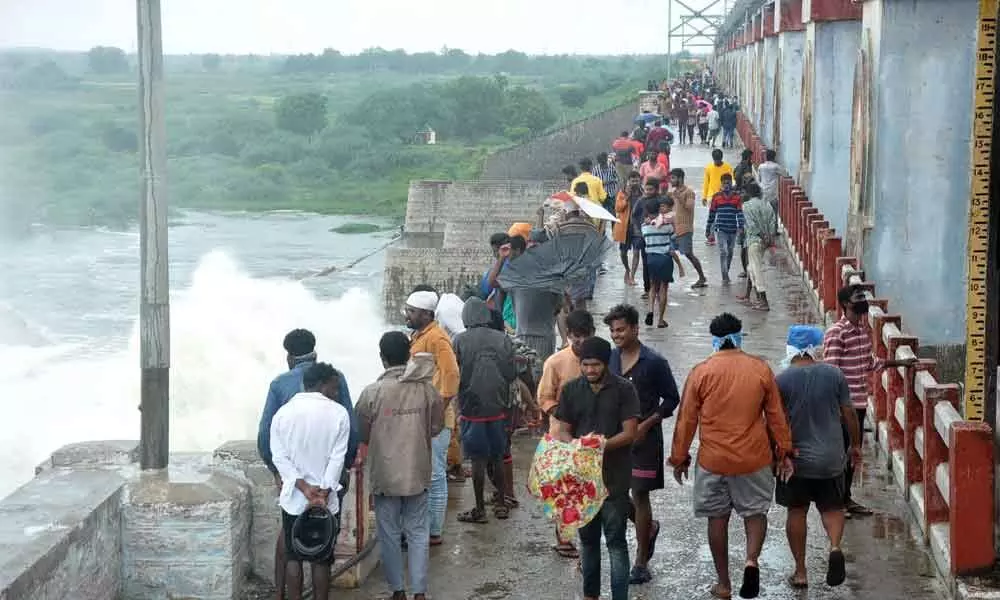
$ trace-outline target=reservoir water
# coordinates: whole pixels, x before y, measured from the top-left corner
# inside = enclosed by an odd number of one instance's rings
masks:
[[[343,266],[390,241],[393,232],[364,235],[339,235],[329,230],[353,219],[297,213],[184,213],[170,222],[171,327],[171,450],[210,450],[228,439],[254,439],[269,381],[285,368],[282,338],[288,330],[302,326],[316,333],[320,357],[345,372],[354,397],[381,372],[376,341],[385,329],[380,296],[385,255],[379,252],[348,270],[299,281],[302,276],[332,266]],[[37,228],[28,238],[0,240],[0,482],[0,498],[33,476],[34,466],[67,442],[103,439],[139,439],[139,366],[138,347],[139,233],[90,229],[60,230]]]

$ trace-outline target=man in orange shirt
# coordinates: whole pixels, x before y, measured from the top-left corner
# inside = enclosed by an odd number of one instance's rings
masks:
[[[579,349],[581,342],[595,335],[595,324],[591,314],[583,310],[576,310],[569,313],[566,318],[567,336],[570,345],[549,357],[545,360],[537,391],[537,399],[540,409],[549,417],[555,414],[560,393],[565,384],[581,376]],[[560,539],[557,529],[556,539],[557,543],[553,548],[559,555],[568,558],[578,558],[579,554],[572,541]],[[559,433],[558,421],[550,417],[549,433],[554,435]]]
[[[700,444],[694,476],[693,496],[695,516],[708,518],[708,539],[718,579],[711,592],[716,598],[730,598],[733,592],[729,575],[728,526],[733,509],[744,519],[746,534],[746,560],[740,598],[755,598],[760,592],[759,558],[767,530],[767,517],[774,491],[773,463],[777,458],[779,476],[786,481],[793,473],[791,434],[774,374],[766,362],[742,351],[742,323],[734,315],[723,313],[711,321],[710,327],[715,353],[694,367],[687,378],[674,433],[670,463],[679,484],[687,477],[692,460],[689,453],[696,431],[700,432]]]

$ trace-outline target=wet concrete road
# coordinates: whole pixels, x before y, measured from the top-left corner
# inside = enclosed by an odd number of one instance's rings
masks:
[[[445,544],[431,550],[430,593],[435,600],[577,599],[583,597],[575,560],[561,558],[552,551],[553,527],[542,516],[525,489],[527,471],[536,441],[528,438],[516,439],[517,486],[521,507],[513,511],[510,521],[492,521],[487,525],[458,524],[454,515],[472,505],[471,482],[451,485]],[[884,471],[869,452],[856,498],[876,510],[876,515],[848,520],[843,546],[848,560],[848,582],[835,590],[824,585],[827,543],[815,510],[810,513],[808,554],[811,588],[799,592],[784,583],[793,566],[784,533],[785,510],[774,506],[769,516],[769,532],[761,559],[763,599],[816,599],[920,600],[945,597],[931,562],[906,523],[904,508]],[[717,250],[704,244],[703,232],[707,209],[698,209],[694,252],[703,259],[710,286],[697,292],[688,289],[696,277],[689,267],[687,277],[672,286],[667,329],[642,328],[641,339],[661,351],[670,361],[680,386],[691,368],[711,351],[708,323],[718,313],[730,310],[744,321],[746,351],[767,357],[776,371],[784,354],[784,337],[790,324],[817,322],[817,318],[786,253],[780,250],[767,258],[772,312],[762,314],[745,307],[733,298],[740,284],[738,258],[734,262],[732,287],[721,287]],[[690,484],[677,485],[668,474],[666,489],[653,493],[654,517],[663,524],[655,556],[649,565],[655,579],[648,585],[631,587],[632,599],[695,600],[710,598],[708,587],[716,578],[707,543],[705,521],[692,516]],[[600,279],[594,309],[598,323],[609,307],[624,300],[642,307],[641,289],[625,288],[618,258],[608,257],[609,272]],[[710,160],[705,147],[675,149],[672,166],[690,169],[688,182],[700,195],[702,166]],[[741,522],[734,517],[730,530],[731,576],[737,590],[742,576],[744,540]],[[389,597],[380,571],[375,571],[362,590],[336,591],[333,597],[353,600]],[[603,566],[604,598],[609,598],[607,556]],[[673,430],[673,419],[665,423],[667,441]],[[635,555],[634,536],[630,529],[630,555]],[[608,335],[605,326],[599,325],[599,334]]]

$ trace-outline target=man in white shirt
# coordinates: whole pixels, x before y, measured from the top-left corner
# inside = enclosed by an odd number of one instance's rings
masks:
[[[708,125],[708,142],[710,146],[714,147],[721,128],[720,114],[714,107],[707,113]]]
[[[776,151],[772,149],[768,149],[765,153],[765,161],[757,167],[757,178],[763,191],[763,198],[769,202],[776,214],[778,211],[778,200],[780,177],[787,176],[787,172],[781,165],[776,162]]]
[[[350,435],[350,420],[346,409],[336,402],[342,375],[328,363],[315,363],[303,375],[304,392],[298,393],[276,412],[271,424],[270,441],[272,460],[282,481],[278,504],[281,508],[286,550],[286,579],[291,600],[302,599],[303,577],[302,562],[311,562],[315,598],[327,598],[330,587],[330,569],[334,556],[332,543],[327,555],[307,560],[296,552],[292,537],[293,527],[298,517],[312,506],[326,507],[331,515],[337,516],[340,510],[338,492]],[[339,518],[332,534],[335,540],[339,529]]]

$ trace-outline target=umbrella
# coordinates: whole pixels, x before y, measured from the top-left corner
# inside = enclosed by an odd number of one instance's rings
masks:
[[[662,118],[660,114],[645,112],[634,118],[634,123],[638,124],[643,123],[648,124],[654,121]]]
[[[712,104],[705,100],[698,100],[697,103],[698,107],[708,111],[712,110],[713,107]]]
[[[580,210],[588,216],[595,219],[614,222],[619,222],[619,219],[599,204],[588,199],[571,194],[565,191],[561,191],[549,197],[547,205],[553,206],[560,202],[564,205],[567,203],[575,204]]]
[[[573,285],[578,284],[591,278],[602,263],[606,254],[614,245],[609,239],[594,231],[556,232],[549,241],[528,249],[520,256],[511,260],[498,277],[500,285],[504,290],[523,289],[543,290],[561,294]]]

